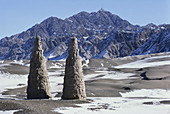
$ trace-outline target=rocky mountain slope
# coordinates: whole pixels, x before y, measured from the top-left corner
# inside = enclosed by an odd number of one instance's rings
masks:
[[[70,38],[74,36],[78,38],[80,54],[83,58],[107,58],[122,57],[130,55],[134,55],[151,53],[166,52],[170,50],[169,46],[170,32],[170,25],[161,25],[157,26],[153,24],[149,24],[143,27],[136,25],[131,24],[127,21],[120,18],[120,17],[102,9],[97,12],[88,13],[86,12],[81,12],[77,14],[63,20],[56,17],[51,17],[38,24],[35,25],[26,31],[19,34],[14,35],[10,37],[6,37],[0,40],[0,59],[30,59],[31,54],[33,50],[33,43],[35,39],[35,34],[37,33],[41,36],[44,52],[44,54],[48,59],[53,60],[65,59],[68,55],[68,45],[70,41]]]
[[[148,41],[146,42],[141,46],[130,54],[131,55],[147,54],[154,53],[165,52],[169,52],[170,50],[170,25],[162,25],[160,26],[156,26],[158,27],[154,26],[157,28],[153,28],[151,26],[151,30],[152,29],[156,32],[155,33],[151,35]]]

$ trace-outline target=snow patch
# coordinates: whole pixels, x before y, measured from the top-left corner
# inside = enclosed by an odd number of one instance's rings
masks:
[[[159,102],[165,99],[131,99],[119,97],[90,97],[86,98],[89,99],[93,101],[94,102],[82,104],[78,104],[76,105],[81,106],[80,108],[70,107],[63,107],[57,108],[52,111],[62,113],[76,114],[80,114],[78,113],[85,114],[99,114],[97,113],[106,114],[114,114],[112,113],[119,114],[138,114],[139,112],[147,114],[166,114],[170,113],[169,105],[162,105],[158,104],[148,105],[143,104],[143,102],[150,102],[154,101],[155,102]]]
[[[63,91],[63,87],[64,77],[59,77],[55,76],[57,77],[53,76],[50,76],[49,78],[51,90],[52,95],[53,99],[58,92],[62,92]]]
[[[29,67],[30,65],[30,63],[27,63],[23,65]]]
[[[5,111],[0,111],[1,114],[12,114],[21,110],[3,110]]]
[[[85,81],[97,79],[111,79],[115,80],[126,79],[130,79],[139,78],[137,77],[130,77],[136,74],[130,73],[117,72],[113,71],[95,71],[99,73],[95,74],[91,74],[85,75],[84,79],[85,77]]]
[[[51,63],[53,64],[49,67],[52,68],[62,68],[62,64],[58,63]]]
[[[73,21],[71,19],[67,18],[68,21],[72,23]]]
[[[162,26],[161,29],[165,29],[166,28]]]
[[[86,39],[90,36],[85,36],[82,38]]]
[[[0,60],[0,63],[4,63],[4,60]]]
[[[52,72],[48,72],[49,76],[49,79],[51,90],[52,95],[53,99],[58,92],[62,92],[63,88],[64,76],[56,76],[59,75],[63,74],[64,71],[62,70],[59,71]]]
[[[141,90],[136,90],[124,93],[119,93],[123,96],[121,97],[145,97],[160,98],[170,98],[170,90],[162,89],[139,89]]]
[[[23,60],[18,60],[20,61],[14,60],[15,61],[9,63],[12,63],[22,65],[24,65]]]
[[[3,83],[0,83],[0,93],[8,89],[13,89],[21,87],[25,87],[23,86],[16,86],[19,84],[25,84],[26,86],[27,82],[27,79],[28,75],[19,75],[15,74],[5,73],[0,71],[0,80],[3,80]]]
[[[0,83],[0,97],[3,98],[11,98],[12,96],[13,95],[7,96],[5,96],[1,94],[4,91],[8,89],[12,89],[24,87],[27,85],[28,75],[29,74],[24,75],[20,75],[16,74],[5,73],[1,71],[0,72],[0,80],[3,80],[3,83]],[[52,94],[53,98],[57,93],[58,92],[62,92],[64,79],[64,76],[56,76],[62,74],[63,74],[64,70],[64,69],[59,71],[53,72],[48,72],[49,76],[49,80]],[[18,84],[23,84],[22,86],[18,86]]]
[[[89,59],[85,60],[87,59],[82,58],[83,62],[83,67],[88,67],[89,61]]]
[[[116,68],[138,68],[153,67],[165,65],[170,65],[170,61],[169,60],[165,61],[151,62],[148,61],[153,60],[154,60],[162,58],[170,57],[170,55],[164,55],[166,56],[162,56],[152,57],[146,58],[143,60],[138,60],[134,62],[129,63],[117,66],[113,67]]]
[[[49,59],[52,58],[56,57],[55,54],[54,56],[52,52],[48,57]]]

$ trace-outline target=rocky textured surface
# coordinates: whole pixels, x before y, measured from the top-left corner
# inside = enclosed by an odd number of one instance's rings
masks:
[[[162,52],[169,52],[170,50],[170,26],[168,25],[161,25],[163,26],[158,26],[155,31],[156,33],[151,35],[148,41],[146,42],[141,46],[130,54],[131,55],[148,54]]]
[[[32,57],[30,63],[30,72],[28,78],[27,96],[28,99],[47,99],[51,98],[50,86],[49,81],[48,73],[46,67],[46,61],[44,55],[43,57],[43,53],[41,41],[40,35],[39,37],[37,34],[34,46],[34,50],[32,54]]]
[[[148,52],[151,53],[166,52],[170,50],[168,44],[170,36],[170,25],[160,25],[158,26],[153,24],[149,24],[145,26],[132,25],[127,21],[120,18],[120,17],[102,9],[97,12],[88,13],[86,12],[81,12],[77,14],[63,20],[56,17],[51,17],[23,32],[19,34],[14,35],[10,37],[6,37],[0,40],[0,59],[30,59],[31,53],[33,50],[32,45],[34,41],[34,36],[37,31],[42,38],[44,53],[45,57],[51,60],[56,60],[63,59],[67,58],[68,54],[68,50],[69,44],[68,42],[73,35],[77,37],[78,39],[80,52],[80,56],[87,59],[92,58],[107,58],[122,57],[130,55],[147,54]]]
[[[67,59],[66,60],[65,76],[64,79],[64,85],[62,99],[76,99],[85,100],[86,98],[86,93],[85,88],[84,77],[82,69],[82,61],[80,55],[79,57],[79,52],[77,40],[74,36],[71,40],[70,44],[69,55]]]

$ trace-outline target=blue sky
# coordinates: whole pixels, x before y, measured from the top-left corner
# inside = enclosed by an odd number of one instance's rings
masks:
[[[53,16],[64,19],[82,11],[92,12],[96,12],[102,8],[105,10],[112,12],[114,14],[118,15],[122,18],[129,21],[131,24],[145,25],[152,22],[153,23],[158,25],[159,24],[170,24],[170,0],[0,0],[0,38],[2,38],[6,36],[10,36],[21,32],[26,30],[36,24],[41,22],[45,19],[51,16]]]

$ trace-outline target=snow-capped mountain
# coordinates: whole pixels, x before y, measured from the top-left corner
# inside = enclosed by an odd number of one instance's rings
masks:
[[[127,21],[120,18],[120,17],[102,9],[97,12],[88,13],[86,12],[81,12],[77,14],[63,20],[56,17],[51,17],[38,24],[35,25],[26,31],[19,34],[14,35],[10,37],[6,37],[0,40],[0,59],[29,59],[33,49],[33,45],[36,32],[41,36],[44,50],[44,55],[49,59],[54,60],[65,59],[67,56],[68,47],[71,36],[77,36],[79,44],[80,54],[83,58],[107,58],[122,57],[130,55],[134,55],[152,53],[162,52],[169,51],[169,42],[170,34],[169,36],[170,29],[170,25],[163,25],[157,26],[153,24],[149,24],[143,27],[136,25],[131,24]]]

